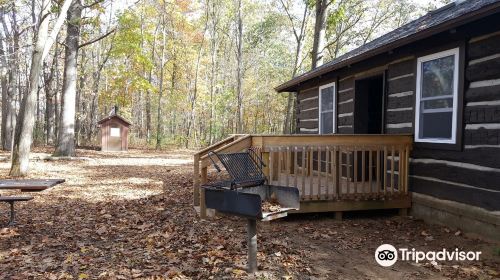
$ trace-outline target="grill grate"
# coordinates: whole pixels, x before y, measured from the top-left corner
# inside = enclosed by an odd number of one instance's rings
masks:
[[[249,148],[247,152],[227,153],[220,153],[210,152],[209,156],[216,169],[220,172],[221,170],[213,158],[217,158],[227,171],[231,178],[231,189],[242,187],[249,187],[262,185],[267,181],[262,169],[265,165],[259,155]]]

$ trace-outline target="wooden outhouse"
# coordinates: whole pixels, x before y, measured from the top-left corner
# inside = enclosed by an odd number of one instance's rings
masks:
[[[100,127],[101,137],[101,151],[128,151],[128,131],[131,123],[125,119],[114,113],[106,118],[101,119],[98,123]]]

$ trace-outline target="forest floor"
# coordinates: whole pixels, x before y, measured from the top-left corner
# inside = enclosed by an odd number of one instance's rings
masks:
[[[244,271],[246,260],[246,224],[243,219],[223,217],[201,221],[192,207],[191,151],[175,150],[159,152],[132,150],[127,153],[105,153],[89,150],[78,150],[78,158],[71,160],[47,160],[49,149],[37,149],[32,155],[30,178],[64,178],[67,182],[34,195],[34,200],[17,204],[18,225],[11,228],[0,228],[0,279],[127,279],[138,278],[161,279],[165,278],[188,279],[255,278]],[[348,213],[342,222],[335,221],[333,214],[292,215],[282,220],[258,224],[259,241],[259,270],[256,279],[493,279],[500,276],[499,245],[465,236],[457,230],[427,224],[409,217],[401,217],[392,212]],[[473,262],[414,263],[398,261],[391,269],[378,266],[373,257],[376,248],[384,243],[426,251],[458,248],[468,251],[482,251],[481,260]],[[0,177],[6,178],[9,170],[8,153],[0,153]],[[7,222],[8,205],[2,204],[0,208],[0,225]],[[2,195],[16,193],[3,191]]]

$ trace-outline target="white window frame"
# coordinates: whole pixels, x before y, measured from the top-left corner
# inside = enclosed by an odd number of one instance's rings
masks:
[[[433,143],[452,144],[456,144],[456,140],[458,116],[458,99],[459,77],[460,66],[459,61],[459,47],[444,51],[421,57],[420,56],[417,60],[416,95],[415,125],[415,142]],[[421,102],[422,66],[423,63],[429,61],[449,56],[454,55],[454,64],[453,85],[452,128],[451,139],[431,138],[420,138],[419,132],[420,128],[420,120],[421,110],[420,106]],[[425,111],[444,112],[449,112],[449,109],[430,109]],[[433,99],[432,98],[425,98],[424,101]],[[441,99],[444,97],[441,96],[435,99]]]
[[[336,90],[336,84],[337,83],[333,82],[319,87],[318,94],[318,102],[319,100],[318,107],[318,134],[323,134],[321,130],[322,125],[321,121],[322,121],[321,115],[322,111],[322,102],[321,98],[322,94],[321,93],[322,89],[326,88],[333,87],[333,93],[332,91],[333,97],[333,107],[332,111],[333,117],[332,126],[333,124],[332,133],[336,133],[336,95],[337,97]]]

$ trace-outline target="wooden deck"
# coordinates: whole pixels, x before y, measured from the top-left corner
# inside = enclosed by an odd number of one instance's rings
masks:
[[[211,163],[207,155],[209,151],[224,152],[237,152],[250,148],[260,154],[266,164],[264,172],[270,184],[298,188],[300,193],[301,205],[299,212],[314,212],[345,211],[410,207],[410,197],[408,191],[408,177],[409,155],[412,145],[412,138],[408,135],[283,135],[276,136],[259,135],[240,135],[231,137],[201,151],[194,156],[194,206],[200,206],[200,215],[204,216],[206,212],[204,208],[204,195],[199,187],[207,182],[207,168]]]

